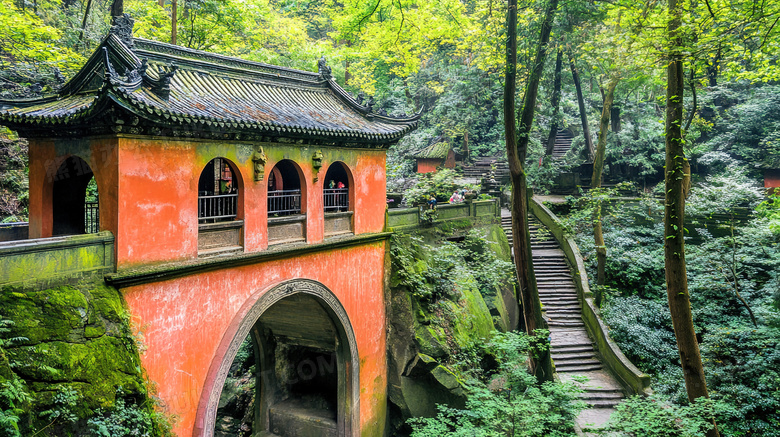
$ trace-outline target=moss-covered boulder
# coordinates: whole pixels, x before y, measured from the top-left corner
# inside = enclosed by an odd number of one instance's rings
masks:
[[[515,329],[519,312],[514,293],[515,289],[508,242],[499,225],[487,226],[465,230],[454,238],[450,230],[425,229],[422,234],[395,234],[390,242],[391,268],[386,298],[388,323],[387,346],[388,350],[390,418],[393,431],[401,430],[409,417],[435,416],[437,403],[463,408],[467,393],[458,364],[458,357],[493,335],[496,330],[505,331]]]
[[[15,396],[6,396],[0,391],[0,407],[7,408],[9,403],[24,404],[24,409],[17,408],[18,430],[8,431],[8,435],[66,436],[71,435],[110,435],[118,429],[135,428],[150,435],[162,435],[166,433],[159,416],[152,408],[141,366],[138,348],[129,326],[129,319],[119,291],[104,284],[101,278],[89,278],[77,283],[39,290],[33,285],[4,286],[0,292],[0,320],[4,321],[3,338],[0,342],[0,387],[17,387]]]

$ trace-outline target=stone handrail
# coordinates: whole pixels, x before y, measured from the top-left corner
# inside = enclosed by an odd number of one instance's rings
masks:
[[[559,219],[536,198],[531,198],[529,205],[530,212],[545,226],[549,229],[560,245],[574,271],[573,277],[582,306],[582,317],[587,330],[591,338],[595,340],[598,351],[611,372],[618,379],[625,389],[635,394],[648,395],[652,392],[650,388],[650,376],[642,372],[624,355],[619,347],[609,335],[609,329],[601,319],[600,310],[596,307],[593,295],[589,288],[587,275],[583,259],[574,240],[565,234]]]
[[[69,277],[82,274],[101,273],[108,273],[115,270],[114,259],[114,237],[108,230],[94,234],[79,235],[0,242],[0,284],[7,284],[27,281],[31,279],[40,280],[47,280],[62,277]]]
[[[432,223],[438,223],[450,220],[458,220],[467,219],[475,221],[486,219],[492,220],[501,214],[498,199],[488,199],[490,200],[472,201],[468,201],[460,203],[446,204],[441,204],[436,207],[436,217]],[[387,210],[386,215],[386,229],[391,230],[399,230],[419,227],[426,224],[425,220],[421,217],[426,207],[416,208],[392,208]]]
[[[28,228],[29,227],[27,222],[17,222],[15,223],[0,223],[0,242],[28,239]]]

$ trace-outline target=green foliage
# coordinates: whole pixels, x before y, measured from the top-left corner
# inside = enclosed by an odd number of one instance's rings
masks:
[[[21,437],[20,430],[18,424],[20,417],[24,412],[24,406],[29,403],[30,399],[29,395],[26,391],[21,380],[16,379],[3,382],[0,386],[0,432],[9,437]]]
[[[540,347],[546,347],[548,332],[540,330],[533,338],[520,333],[496,333],[490,341],[478,346],[480,356],[491,356],[497,365],[495,371],[484,373],[481,380],[471,382],[465,409],[457,409],[439,405],[438,416],[431,418],[416,418],[409,421],[413,428],[412,437],[497,436],[574,436],[573,421],[583,404],[575,399],[577,391],[574,385],[555,382],[538,383],[525,367],[526,358],[529,353],[538,353]]]
[[[620,346],[627,357],[645,372],[655,374],[662,372],[668,367],[679,363],[679,356],[676,349],[676,343],[670,315],[665,302],[644,299],[634,296],[627,297],[615,297],[609,300],[603,312],[604,321],[610,326],[610,335]]]
[[[738,86],[725,86],[715,90],[703,103],[716,110],[710,120],[715,126],[708,136],[707,147],[713,150],[725,152],[752,166],[759,166],[765,168],[780,168],[780,85],[767,85],[743,89]]]
[[[43,20],[29,9],[21,10],[10,0],[0,0],[0,26],[3,30],[0,34],[0,79],[4,84],[3,89],[9,83],[17,85],[11,89],[15,93],[25,92],[25,88],[37,82],[49,87],[54,83],[53,68],[57,67],[66,74],[74,72],[85,60],[82,56],[60,43],[63,34],[59,29],[49,25],[45,25]],[[0,97],[6,94],[0,87]]]
[[[713,424],[707,420],[725,407],[708,399],[700,398],[695,403],[685,406],[666,403],[661,397],[652,397],[646,398],[634,396],[619,404],[600,435],[612,436],[675,437],[704,437]],[[724,433],[721,429],[722,435],[734,435]]]
[[[431,195],[435,196],[438,202],[446,202],[456,188],[460,188],[455,183],[454,179],[455,175],[454,171],[449,169],[441,169],[437,172],[421,174],[415,184],[404,192],[403,202],[408,205],[422,205],[426,203]]]
[[[414,298],[423,303],[430,303],[446,297],[458,297],[458,286],[467,282],[474,281],[482,295],[494,295],[496,288],[514,282],[514,268],[512,263],[498,258],[481,235],[476,231],[471,231],[461,244],[446,241],[436,245],[426,245],[419,236],[394,234],[391,238],[391,253],[393,265],[393,284],[407,287]]]
[[[780,189],[775,189],[770,195],[768,200],[765,200],[756,207],[759,217],[767,221],[767,226],[775,236],[780,237]]]
[[[67,426],[76,422],[79,418],[75,411],[78,407],[82,398],[81,394],[77,390],[72,387],[66,386],[60,386],[52,400],[52,408],[42,411],[38,414],[42,419],[49,420],[53,424],[55,423],[60,426]]]
[[[87,421],[87,425],[90,435],[101,437],[123,437],[136,436],[149,437],[153,435],[154,426],[152,418],[148,412],[132,402],[128,404],[126,400],[122,397],[123,393],[120,389],[117,393],[117,399],[113,407],[109,410],[98,409],[93,416]]]

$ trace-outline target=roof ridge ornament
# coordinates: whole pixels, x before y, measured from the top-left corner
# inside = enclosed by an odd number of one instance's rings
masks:
[[[318,71],[323,80],[330,80],[332,77],[332,72],[331,67],[327,66],[327,60],[323,54],[318,61]]]
[[[118,38],[127,48],[132,49],[134,46],[134,40],[133,33],[134,21],[129,14],[125,13],[121,16],[117,16],[113,17],[111,27],[109,33],[117,36]]]
[[[110,79],[116,80],[118,79],[118,75],[112,65],[110,61],[108,49],[105,45],[102,49],[104,54],[105,78],[107,80],[112,80]]]
[[[164,100],[168,100],[170,93],[170,84],[175,74],[179,67],[172,63],[167,66],[171,70],[166,72],[166,70],[162,67],[158,67],[157,73],[159,80],[152,85],[152,91]]]

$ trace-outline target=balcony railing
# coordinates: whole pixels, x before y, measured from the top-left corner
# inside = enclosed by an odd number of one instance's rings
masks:
[[[324,189],[324,212],[343,212],[349,210],[349,192],[348,188],[337,188],[333,189]]]
[[[99,232],[99,203],[96,201],[92,202],[88,201],[89,202],[85,202],[85,233],[90,234]]]
[[[301,190],[276,190],[268,192],[268,215],[286,215],[301,214]]]
[[[237,216],[237,205],[238,193],[233,194],[219,195],[198,195],[198,218],[201,223],[206,222],[232,219]]]

